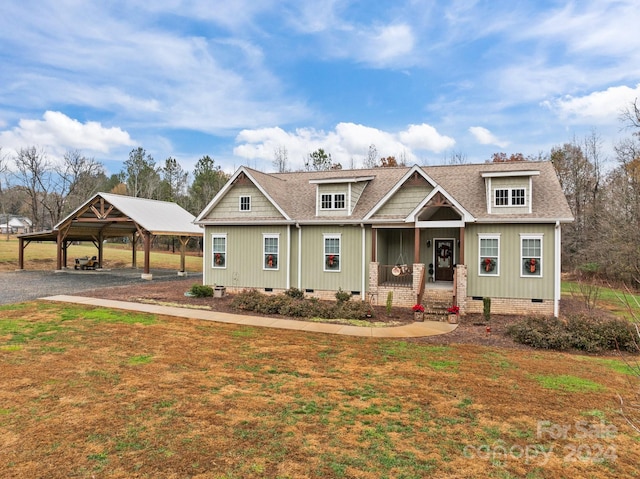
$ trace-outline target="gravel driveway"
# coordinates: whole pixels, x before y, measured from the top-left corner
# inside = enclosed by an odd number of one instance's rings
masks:
[[[140,283],[149,284],[149,280],[141,279],[142,270],[132,269],[118,269],[119,270],[84,271],[66,270],[62,272],[46,271],[30,271],[0,272],[0,304],[18,303],[32,300],[43,297],[61,294],[72,294],[95,289],[113,287]],[[202,282],[202,273],[190,273],[185,277],[178,277],[176,270],[150,270],[153,277],[151,282],[182,279],[189,282],[188,285]]]

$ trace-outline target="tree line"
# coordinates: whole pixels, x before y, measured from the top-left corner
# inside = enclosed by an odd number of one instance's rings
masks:
[[[60,162],[51,161],[44,150],[32,146],[19,149],[14,156],[3,155],[0,147],[0,213],[5,218],[9,215],[27,216],[32,222],[34,231],[50,229],[93,195],[100,191],[177,203],[196,216],[224,185],[229,177],[207,154],[198,160],[192,172],[186,172],[175,158],[169,156],[160,166],[141,146],[132,150],[119,173],[108,176],[102,163],[84,155],[78,150],[67,151]]]

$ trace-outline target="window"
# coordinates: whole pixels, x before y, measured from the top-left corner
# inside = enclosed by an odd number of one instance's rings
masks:
[[[542,277],[542,236],[521,236],[521,276],[528,277],[532,276],[537,277]]]
[[[526,188],[505,188],[503,189],[497,189],[494,191],[495,197],[495,206],[526,206]]]
[[[215,234],[212,237],[212,243],[213,265],[214,268],[226,268],[226,247],[227,239],[226,234],[223,235]]]
[[[332,209],[345,209],[346,205],[346,195],[343,193],[338,193],[334,194],[321,194],[321,209],[325,210]]]
[[[340,272],[340,235],[324,235],[324,271]]]
[[[480,256],[479,275],[484,276],[499,276],[499,270],[500,236],[480,236],[480,246],[479,248]]]
[[[271,235],[263,235],[263,258],[264,260],[263,269],[268,270],[279,270],[279,235],[269,234]]]
[[[507,206],[508,204],[509,190],[505,189],[499,189],[495,190],[495,205],[498,206]]]
[[[239,207],[240,211],[251,211],[251,197],[249,196],[240,196],[239,202],[240,200]]]
[[[511,204],[515,206],[524,206],[525,204],[525,189],[523,188],[519,188],[517,189],[512,189],[511,192],[512,192],[511,197]]]

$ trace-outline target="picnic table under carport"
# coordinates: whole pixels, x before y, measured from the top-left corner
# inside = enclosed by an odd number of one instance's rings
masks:
[[[181,272],[185,272],[185,261],[186,245],[191,238],[200,238],[204,235],[202,228],[193,224],[194,216],[175,203],[106,193],[98,193],[61,221],[50,230],[18,235],[19,245],[19,269],[24,269],[24,251],[30,242],[52,241],[57,243],[56,270],[67,268],[67,249],[74,241],[92,241],[98,251],[97,257],[99,266],[103,264],[103,244],[105,239],[125,237],[131,239],[132,251],[132,266],[136,268],[136,240],[142,237],[145,253],[143,278],[152,279],[150,271],[150,255],[151,243],[154,236],[178,236],[181,244]]]

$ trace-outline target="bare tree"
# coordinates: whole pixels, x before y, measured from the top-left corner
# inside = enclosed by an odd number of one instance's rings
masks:
[[[308,171],[314,170],[316,171],[320,171],[333,169],[337,169],[339,164],[333,164],[332,161],[331,154],[325,152],[321,147],[319,149],[311,153],[309,153],[305,161],[305,169]]]
[[[364,161],[364,168],[374,168],[378,166],[378,152],[376,147],[373,143],[369,147],[367,155]]]
[[[288,152],[286,146],[281,145],[274,149],[274,158],[272,163],[275,170],[279,173],[284,173],[288,171]]]
[[[14,158],[16,169],[15,175],[20,185],[20,190],[26,193],[28,200],[28,206],[32,222],[35,230],[43,229],[46,225],[52,228],[53,224],[46,224],[43,205],[47,202],[49,193],[51,188],[51,168],[44,152],[34,146],[20,149]]]

